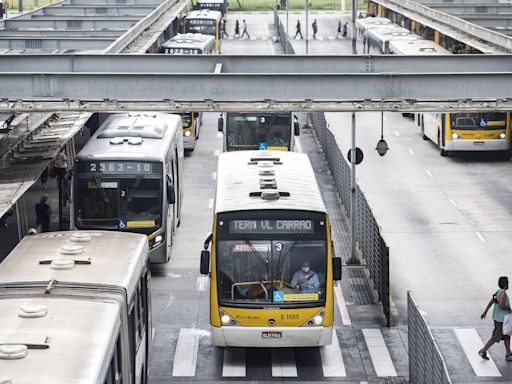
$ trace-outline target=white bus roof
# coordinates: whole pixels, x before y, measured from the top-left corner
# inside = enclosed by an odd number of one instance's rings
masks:
[[[197,3],[208,3],[206,4],[210,3],[221,4],[223,5],[225,2],[224,0],[197,0]]]
[[[222,17],[222,13],[219,11],[211,10],[207,9],[204,9],[200,10],[196,10],[188,12],[186,16],[186,19],[213,19],[220,20]]]
[[[161,47],[166,48],[179,48],[200,49],[204,49],[210,45],[215,45],[215,37],[211,35],[207,35],[196,33],[187,33],[185,34],[177,34],[167,41],[163,43]]]
[[[356,22],[356,28],[358,29],[367,30],[367,29],[379,27],[385,25],[391,24],[391,22],[389,19],[380,17],[369,17],[367,18],[357,19]]]
[[[434,42],[430,40],[390,40],[389,47],[390,51],[396,54],[411,55],[446,55],[451,53],[444,48]]]
[[[107,372],[120,324],[120,304],[61,298],[39,297],[37,298],[0,298],[0,379],[6,379],[15,384],[51,383],[56,384],[79,384],[102,383]],[[29,348],[24,358],[11,360],[2,358],[2,348],[11,344],[41,346],[48,345],[48,348]],[[47,315],[39,318],[22,318],[23,310],[35,306],[46,307]]]
[[[370,29],[367,34],[368,38],[377,42],[380,44],[393,40],[415,40],[419,37],[407,29],[394,25],[392,26],[384,26],[380,28]]]
[[[325,207],[312,166],[307,155],[302,153],[279,151],[239,151],[235,152],[226,152],[219,155],[218,163],[215,213],[248,210],[276,209],[289,210],[303,210],[321,212],[327,212]],[[275,200],[266,200],[259,196],[252,197],[249,195],[263,193],[272,193],[281,192],[290,196],[281,196]],[[274,181],[278,189],[261,189],[262,183],[273,183]]]
[[[79,153],[76,158],[79,160],[131,160],[136,159],[140,161],[163,161],[177,130],[181,131],[181,118],[178,114],[149,113],[131,113],[115,114],[109,117],[100,127]],[[138,140],[127,140],[131,138],[141,138],[142,142]]]
[[[105,231],[67,231],[65,232],[51,232],[25,237],[11,252],[0,265],[0,284],[29,283],[47,282],[54,280],[63,283],[69,283],[123,287],[127,292],[128,300],[132,295],[138,282],[142,270],[148,261],[148,246],[147,237],[141,234]],[[63,259],[70,259],[76,261],[74,267],[70,269],[54,269],[49,262]],[[91,264],[83,264],[89,260]]]

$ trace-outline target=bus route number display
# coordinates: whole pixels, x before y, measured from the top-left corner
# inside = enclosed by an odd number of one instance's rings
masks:
[[[79,168],[80,172],[85,173],[115,174],[147,174],[158,173],[158,170],[154,163],[144,162],[130,162],[108,161],[98,161],[96,162],[79,162]]]
[[[311,220],[233,220],[229,222],[229,232],[232,234],[237,234],[241,233],[248,234],[268,234],[272,233],[289,234],[307,234],[314,233],[314,222]]]

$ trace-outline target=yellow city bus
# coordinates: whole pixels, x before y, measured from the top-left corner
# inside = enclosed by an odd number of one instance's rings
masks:
[[[458,113],[428,113],[416,115],[416,121],[421,130],[424,139],[433,141],[440,149],[441,156],[445,156],[454,151],[507,151],[510,147],[510,113],[506,112],[460,112]]]
[[[214,10],[202,9],[188,12],[185,19],[185,33],[195,33],[213,36],[215,37],[215,46],[217,53],[220,53],[220,40],[222,37],[220,26],[222,18],[222,13]]]
[[[213,345],[221,347],[307,347],[327,345],[332,342],[334,301],[334,281],[341,279],[341,259],[334,256],[329,219],[312,167],[306,154],[280,151],[238,151],[223,153],[219,156],[213,230],[212,234],[207,238],[201,256],[201,273],[211,277],[210,292],[210,319]],[[211,256],[208,248],[211,241]]]

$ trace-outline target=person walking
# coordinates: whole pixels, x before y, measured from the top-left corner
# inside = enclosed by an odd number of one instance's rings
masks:
[[[245,18],[243,21],[243,32],[241,36],[242,39],[246,34],[247,36],[247,38],[250,39],[250,36],[247,31],[247,24]]]
[[[46,189],[46,185],[49,175],[49,171],[48,166],[47,166],[42,173],[40,177],[41,182],[42,186],[43,191],[44,190]]]
[[[317,21],[315,18],[312,24],[313,36],[314,39],[316,39],[316,35],[318,31]]]
[[[67,162],[68,160],[64,150],[61,150],[56,156],[53,161],[54,172],[57,178],[57,182],[60,183],[60,182],[65,176],[67,169]]]
[[[343,25],[342,36],[344,38],[348,37],[347,36],[348,28],[348,22],[347,22]]]
[[[296,33],[294,37],[295,40],[297,37],[297,35],[300,35],[300,38],[303,39],[303,36],[301,32],[301,25],[299,20],[297,20],[296,29]]]
[[[341,37],[342,33],[342,24],[341,20],[338,20],[337,33],[336,38]]]
[[[229,34],[226,31],[226,25],[227,21],[225,20],[223,20],[221,21],[222,25],[222,38],[226,37],[229,38]]]
[[[498,343],[503,339],[506,352],[505,359],[510,361],[512,358],[512,354],[510,348],[510,335],[503,335],[503,324],[505,316],[511,312],[509,298],[506,292],[508,288],[508,278],[505,276],[501,276],[498,281],[498,285],[500,289],[495,292],[481,316],[482,321],[486,317],[488,310],[494,305],[492,317],[494,321],[494,329],[491,337],[482,349],[477,352],[484,360],[488,360],[487,351],[493,344]]]
[[[235,23],[235,28],[234,37],[236,37],[240,38],[240,27],[238,19],[237,19]]]
[[[36,226],[39,233],[48,232],[50,227],[50,217],[52,212],[50,207],[48,203],[48,195],[42,195],[40,198],[39,203],[35,204],[36,220]]]

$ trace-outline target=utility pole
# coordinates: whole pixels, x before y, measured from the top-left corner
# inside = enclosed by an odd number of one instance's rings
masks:
[[[287,51],[289,43],[289,0],[286,0],[286,41],[284,46],[285,50],[285,54],[289,53]]]
[[[23,0],[18,0],[18,7],[19,13],[23,13]]]
[[[350,258],[347,260],[347,264],[361,264],[356,254],[356,208],[357,203],[356,188],[356,117],[355,112],[352,112],[351,121],[351,184],[350,207],[351,240]],[[357,6],[356,0],[352,0],[352,54],[357,54],[356,41],[355,24],[357,12],[356,6]]]
[[[305,28],[306,32],[306,56],[308,53],[308,33],[309,29],[308,18],[309,4],[309,0],[306,0],[306,24]]]

